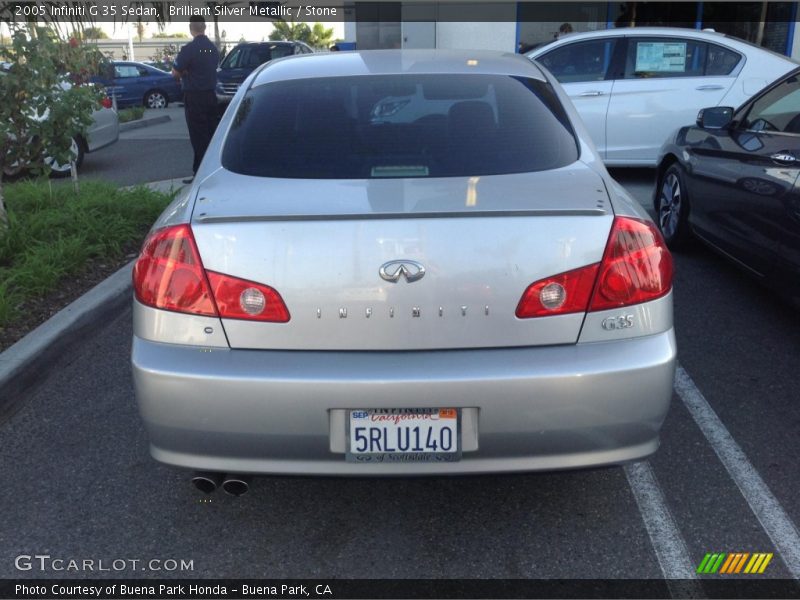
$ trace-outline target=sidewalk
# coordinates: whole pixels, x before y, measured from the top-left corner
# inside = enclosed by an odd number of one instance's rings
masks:
[[[186,125],[183,107],[173,103],[165,109],[146,109],[142,120],[150,125],[123,128],[123,125],[131,125],[138,122],[135,121],[121,125],[120,140],[146,139],[151,140],[189,139],[188,129]]]
[[[0,354],[0,422],[12,414],[20,403],[19,398],[34,381],[40,378],[49,365],[69,344],[83,336],[105,318],[116,313],[130,303],[131,293],[131,276],[134,260],[75,300]],[[153,189],[167,193],[180,190],[184,185],[179,178],[144,184]]]
[[[168,194],[178,191],[183,187],[187,185],[182,182],[183,177],[179,178],[169,179],[161,181],[151,182],[144,184],[151,189]]]

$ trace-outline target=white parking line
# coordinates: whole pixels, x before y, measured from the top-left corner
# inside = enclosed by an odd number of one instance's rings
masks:
[[[770,538],[793,578],[800,579],[800,534],[790,518],[700,391],[683,368],[678,366],[675,377],[675,389],[689,410],[692,416],[743,495],[755,515]]]
[[[641,514],[666,583],[673,598],[705,598],[684,540],[667,505],[661,488],[648,462],[642,462],[627,465],[623,468]]]

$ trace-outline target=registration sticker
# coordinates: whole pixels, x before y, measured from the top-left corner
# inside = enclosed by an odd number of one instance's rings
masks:
[[[460,423],[460,410],[455,408],[411,408],[407,409],[355,409],[348,412],[348,446],[346,456],[347,462],[435,462],[458,461],[461,456]]]

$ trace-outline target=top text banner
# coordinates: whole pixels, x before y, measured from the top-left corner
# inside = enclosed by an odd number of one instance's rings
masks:
[[[144,1],[102,0],[93,2],[55,1],[36,1],[0,2],[0,20],[9,23],[23,23],[35,20],[54,22],[135,22],[140,20],[150,22],[187,22],[191,16],[202,16],[208,21],[250,21],[279,20],[303,22],[332,21],[347,21],[344,3],[336,0],[324,0],[315,3],[229,0],[216,2],[185,0]]]
[[[173,0],[147,1],[103,0],[92,2],[23,1],[17,2],[0,2],[0,21],[8,23],[22,23],[36,21],[65,23],[70,22],[187,22],[191,16],[199,15],[210,21],[261,22],[279,20],[290,22],[401,21],[514,21],[518,5],[514,2],[409,2],[414,9],[403,11],[399,2],[384,7],[378,2],[356,2],[340,0],[316,0],[307,3],[301,0],[275,1],[232,0],[222,1]]]
[[[608,14],[607,2],[533,1],[510,2],[500,1],[440,0],[436,1],[408,0],[401,2],[350,0],[293,0],[275,1],[229,0],[225,1],[175,0],[147,1],[101,0],[90,2],[25,0],[16,2],[0,1],[0,21],[9,24],[22,24],[35,21],[64,23],[77,22],[187,22],[191,16],[200,15],[210,22],[259,22],[279,20],[290,22],[401,22],[504,22],[527,21],[564,23],[577,23],[597,19],[586,15]],[[675,21],[683,26],[682,18],[668,8],[675,4],[671,2],[647,2],[648,8],[663,12],[660,22],[665,25]],[[714,20],[726,20],[726,16],[717,14]],[[706,0],[706,4],[716,4],[719,0]]]

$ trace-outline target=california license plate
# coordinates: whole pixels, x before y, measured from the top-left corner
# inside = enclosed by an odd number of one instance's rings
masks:
[[[459,420],[459,410],[454,408],[416,408],[412,409],[366,409],[350,410],[348,416],[348,447],[346,456],[347,462],[429,462],[458,461],[461,456],[461,446]]]

